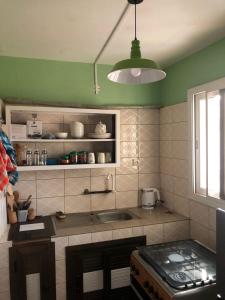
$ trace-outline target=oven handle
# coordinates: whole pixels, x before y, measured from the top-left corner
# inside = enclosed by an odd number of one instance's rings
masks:
[[[142,296],[141,298],[141,296],[135,287],[131,282],[130,284],[133,290],[137,296],[140,300],[144,300]]]
[[[152,295],[146,294],[146,296],[142,296],[139,292],[135,286],[131,281],[130,284],[130,285],[133,290],[134,291],[138,298],[138,299],[143,300],[147,300],[145,299],[152,300],[156,300],[159,299],[154,297],[156,296]]]

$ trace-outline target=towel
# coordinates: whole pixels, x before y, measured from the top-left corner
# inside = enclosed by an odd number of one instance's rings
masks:
[[[17,167],[16,154],[16,152],[11,143],[7,135],[2,131],[0,131],[0,140],[4,148],[6,153],[8,156],[10,161],[13,166],[13,169],[9,168],[6,170],[9,178],[9,182],[13,185],[18,181],[18,172],[16,171]]]
[[[8,172],[11,173],[15,172],[16,170],[16,166],[12,164],[12,163],[4,147],[2,142],[0,140],[0,191],[3,191],[4,189],[7,185],[9,183],[9,179]]]

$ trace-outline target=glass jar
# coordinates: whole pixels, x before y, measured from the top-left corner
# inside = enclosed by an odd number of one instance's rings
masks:
[[[84,151],[80,151],[79,153],[78,151],[78,163],[81,164],[87,164],[88,160],[88,152]]]
[[[47,150],[45,149],[43,149],[41,153],[40,161],[40,165],[47,165]]]
[[[28,166],[32,166],[33,162],[32,152],[29,148],[27,151],[26,149],[26,165]]]
[[[72,151],[72,153],[71,151],[69,155],[70,157],[70,163],[75,164],[79,163],[78,162],[78,153],[76,151]]]
[[[63,164],[69,164],[70,162],[69,155],[66,155],[62,157],[60,161],[62,165]]]
[[[36,166],[40,165],[40,154],[39,150],[35,150],[34,153],[34,165]]]

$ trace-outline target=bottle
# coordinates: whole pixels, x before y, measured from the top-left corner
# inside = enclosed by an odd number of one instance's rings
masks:
[[[43,149],[41,153],[40,164],[43,165],[47,165],[47,150],[45,149]]]
[[[32,152],[29,148],[26,152],[26,165],[28,166],[32,166],[33,163]]]
[[[40,154],[39,150],[35,150],[34,153],[34,165],[38,166],[39,164],[40,166]]]

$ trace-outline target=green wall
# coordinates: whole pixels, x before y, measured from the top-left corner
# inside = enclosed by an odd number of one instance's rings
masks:
[[[107,65],[99,65],[99,84],[101,87],[101,91],[99,95],[94,95],[93,72],[93,65],[85,63],[52,61],[46,60],[6,57],[1,56],[0,59],[0,98],[12,97],[33,100],[32,103],[58,104],[62,104],[74,106],[79,105],[159,105],[160,83],[138,86],[133,86],[121,85],[110,82],[106,77],[107,72],[110,70],[111,66]]]
[[[165,106],[174,104],[186,101],[187,95],[187,90],[190,88],[225,76],[225,39],[220,41],[190,56],[167,68],[166,69],[167,75],[166,79],[161,82],[161,104]]]

